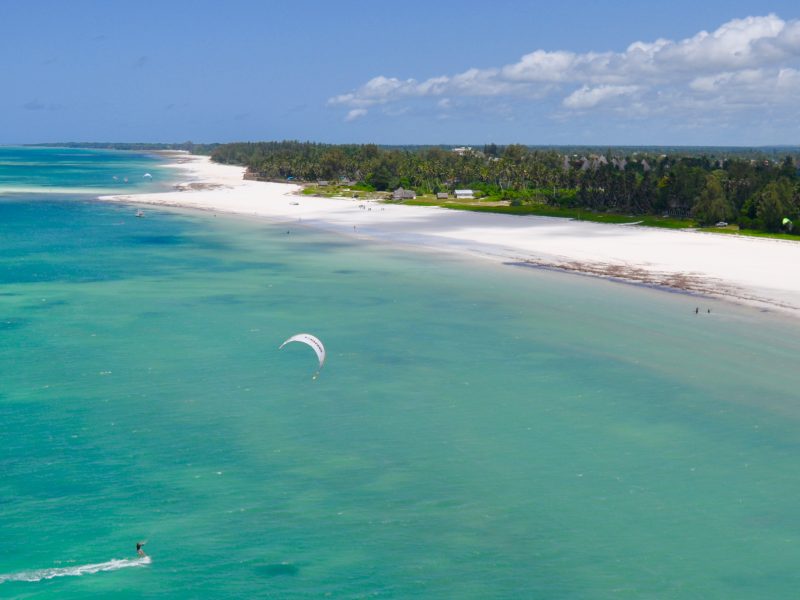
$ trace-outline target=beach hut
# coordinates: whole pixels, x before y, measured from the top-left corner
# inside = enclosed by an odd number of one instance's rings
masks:
[[[455,195],[456,199],[474,199],[474,194],[473,190],[469,189],[455,189]]]
[[[440,200],[446,200],[449,198],[449,194],[446,192],[441,192],[437,193],[437,199]]]
[[[401,187],[396,189],[393,193],[393,200],[401,200],[416,199],[416,193],[412,190],[406,190]]]
[[[329,181],[325,180],[318,180],[318,186],[322,187],[326,187],[329,185]]]

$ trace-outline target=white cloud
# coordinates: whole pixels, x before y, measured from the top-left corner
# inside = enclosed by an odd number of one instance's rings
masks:
[[[333,97],[327,102],[331,105],[340,105],[362,107],[367,107],[385,103],[404,97],[415,96],[438,95],[448,81],[447,77],[433,78],[419,84],[414,78],[403,81],[396,78],[389,78],[382,76],[377,76],[366,83],[354,92]]]
[[[440,109],[469,98],[494,98],[497,104],[510,101],[534,103],[550,97],[566,111],[609,110],[627,107],[633,115],[642,116],[680,110],[691,112],[714,106],[730,111],[764,103],[767,108],[788,105],[800,92],[800,20],[785,21],[773,14],[730,20],[712,32],[703,31],[683,40],[634,41],[622,52],[576,52],[535,50],[511,64],[485,69],[468,69],[460,73],[442,75],[421,81],[381,76],[375,77],[357,89],[330,99],[329,105],[346,107],[355,110],[381,104],[398,105],[427,98],[435,98]]]
[[[350,122],[355,120],[364,116],[368,113],[367,109],[361,108],[357,108],[349,111],[346,117],[345,116],[345,121]]]
[[[748,69],[735,72],[728,72],[695,78],[689,85],[697,100],[711,99],[718,109],[732,110],[743,107],[762,107],[766,109],[773,108],[797,106],[797,97],[800,97],[800,70],[792,68],[782,68],[780,69]]]
[[[503,67],[502,74],[505,78],[514,81],[541,82],[557,82],[564,81],[570,71],[574,68],[577,58],[574,53],[562,51],[548,52],[538,50],[522,57],[520,61],[514,64]]]
[[[585,86],[577,90],[565,98],[562,103],[565,107],[572,109],[586,109],[591,108],[608,101],[624,96],[631,95],[637,91],[637,86],[624,86],[602,85],[592,88]]]

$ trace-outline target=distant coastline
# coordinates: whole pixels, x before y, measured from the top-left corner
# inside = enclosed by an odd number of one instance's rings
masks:
[[[454,252],[504,263],[523,264],[675,289],[800,316],[800,279],[786,276],[800,263],[800,244],[770,239],[736,237],[689,231],[677,231],[594,223],[547,217],[518,217],[447,210],[436,207],[398,205],[340,197],[324,198],[301,195],[301,185],[286,183],[272,183],[243,180],[245,168],[218,164],[203,156],[190,156],[169,165],[179,170],[175,191],[163,193],[102,196],[102,200],[192,209],[252,216],[275,222],[315,227],[344,234],[438,251]]]
[[[525,147],[535,150],[555,150],[565,153],[586,151],[591,152],[621,151],[632,152],[671,152],[695,155],[712,154],[750,154],[755,153],[766,156],[782,156],[786,154],[800,154],[800,145],[727,146],[677,145],[640,145],[606,144],[599,145],[583,144],[524,144]],[[200,154],[209,154],[223,143],[196,143],[192,142],[170,143],[135,142],[47,142],[45,143],[19,144],[25,147],[43,147],[88,148],[129,151],[134,150],[168,151],[173,150],[185,151]],[[483,144],[473,143],[458,143],[456,144],[376,144],[379,148],[394,149],[420,149],[437,148],[449,150],[459,147],[479,147]]]

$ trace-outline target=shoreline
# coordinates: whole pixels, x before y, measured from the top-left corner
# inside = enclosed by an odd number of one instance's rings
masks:
[[[314,197],[301,195],[302,186],[296,184],[260,182],[243,179],[244,167],[218,164],[203,156],[175,153],[169,156],[177,160],[164,165],[178,170],[178,181],[171,192],[99,196],[100,200],[255,216],[279,223],[293,222],[346,235],[440,251],[456,252],[515,266],[542,268],[684,292],[800,316],[800,278],[794,274],[794,266],[800,263],[800,243],[767,238],[733,237],[698,231],[668,230],[598,223],[543,216],[519,216],[451,210],[446,208],[389,204],[360,199]]]

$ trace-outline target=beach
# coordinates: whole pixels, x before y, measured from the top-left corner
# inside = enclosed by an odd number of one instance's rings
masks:
[[[345,234],[439,251],[456,252],[515,265],[555,269],[684,291],[800,316],[800,279],[793,270],[800,261],[800,244],[792,241],[717,234],[688,230],[666,230],[630,225],[603,224],[550,217],[518,216],[451,210],[438,207],[411,206],[344,198],[326,198],[301,195],[302,185],[243,180],[244,167],[215,164],[207,157],[175,154],[180,176],[173,192],[102,196],[103,200],[207,210],[215,212],[257,216],[276,222],[313,227]]]

